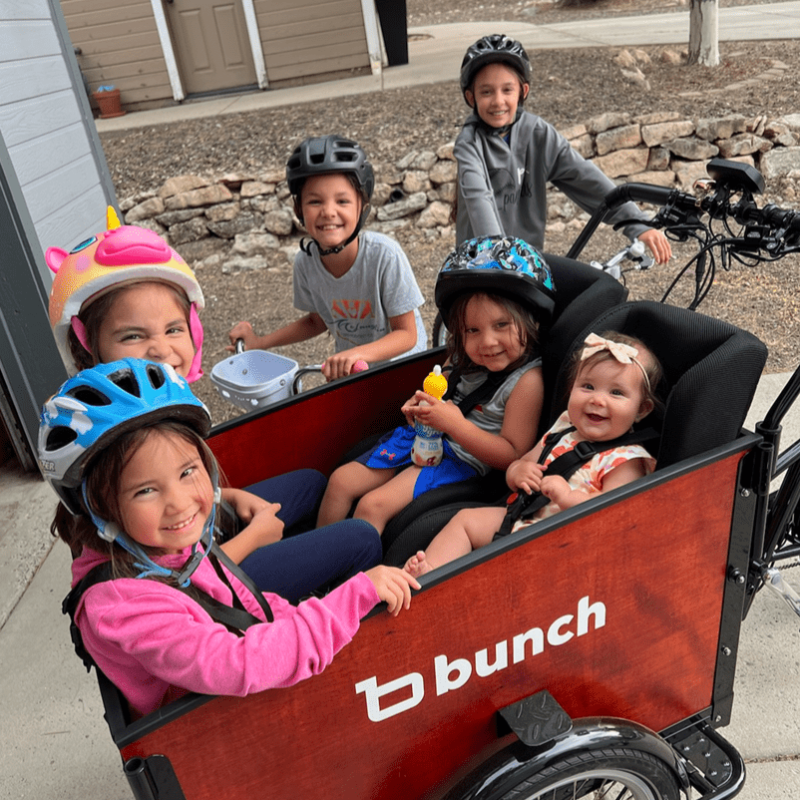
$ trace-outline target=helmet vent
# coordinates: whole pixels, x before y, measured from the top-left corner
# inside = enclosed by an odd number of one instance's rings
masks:
[[[98,236],[91,236],[74,247],[70,252],[71,255],[87,248],[97,241]]]
[[[107,378],[123,391],[135,397],[141,397],[141,391],[138,383],[131,370],[126,369],[115,372],[109,375]]]
[[[160,389],[166,381],[166,377],[162,368],[154,364],[147,365],[146,372],[151,385],[155,389]]]
[[[61,425],[52,429],[48,435],[45,446],[46,452],[50,452],[57,451],[75,441],[78,435],[77,430]]]
[[[82,403],[86,406],[92,406],[97,407],[110,405],[111,401],[105,394],[94,387],[86,385],[81,385],[69,390],[66,394]]]

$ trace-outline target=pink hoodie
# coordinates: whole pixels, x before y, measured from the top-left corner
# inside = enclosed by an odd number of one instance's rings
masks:
[[[276,619],[272,624],[252,625],[241,638],[212,620],[199,604],[177,589],[154,580],[123,578],[97,584],[86,591],[75,615],[86,648],[107,677],[124,693],[135,716],[143,715],[188,692],[242,696],[274,687],[286,687],[321,672],[353,637],[361,620],[380,600],[370,579],[361,572],[322,599],[309,599],[296,607],[274,594],[264,593]],[[231,605],[231,593],[206,558],[192,577],[192,583],[223,603]],[[72,564],[73,585],[106,557],[87,548]],[[238,580],[228,573],[228,577],[247,611],[263,621],[264,615],[256,600]],[[175,569],[184,563],[186,554],[158,558],[158,562]]]

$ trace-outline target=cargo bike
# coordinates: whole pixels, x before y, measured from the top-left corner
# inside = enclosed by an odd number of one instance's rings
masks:
[[[548,256],[558,290],[557,308],[543,348],[546,396],[543,427],[562,409],[563,362],[589,330],[617,330],[643,338],[662,361],[669,390],[658,426],[655,473],[508,536],[425,576],[409,612],[394,618],[378,609],[365,619],[355,638],[322,674],[299,684],[242,698],[188,695],[139,720],[131,720],[122,695],[100,674],[108,724],[134,795],[141,799],[292,798],[517,798],[670,800],[681,797],[725,798],[735,796],[745,781],[740,754],[718,732],[730,719],[739,632],[753,597],[767,583],[800,614],[800,604],[774,565],[800,554],[795,518],[800,492],[800,442],[779,453],[781,421],[800,392],[800,368],[754,432],[741,428],[766,359],[766,348],[754,335],[688,309],[648,301],[626,302],[626,290],[613,278],[572,259]],[[296,468],[314,466],[329,473],[356,444],[401,422],[399,406],[444,353],[437,348],[278,402],[215,428],[209,443],[234,487]],[[716,160],[708,165],[714,183],[704,197],[632,183],[611,192],[606,206],[629,199],[659,204],[659,222],[668,230],[725,228],[714,242],[743,258],[778,258],[800,250],[800,213],[755,204],[764,182],[752,167]],[[426,506],[404,510],[384,533],[385,560],[397,564],[427,542],[458,506],[489,501],[500,489],[485,482],[430,492]],[[780,488],[771,494],[771,482],[782,476]]]

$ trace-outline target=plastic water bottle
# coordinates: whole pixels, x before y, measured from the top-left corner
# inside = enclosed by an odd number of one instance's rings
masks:
[[[416,435],[411,452],[411,461],[418,466],[436,466],[441,462],[443,455],[443,446],[441,432],[435,428],[417,421],[414,426]],[[433,370],[426,378],[423,384],[423,391],[441,401],[447,389],[447,379],[443,374],[440,366],[436,365]],[[421,401],[419,405],[429,405],[426,401]]]

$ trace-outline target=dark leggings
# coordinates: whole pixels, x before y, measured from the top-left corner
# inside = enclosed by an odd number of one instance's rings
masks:
[[[364,520],[348,519],[325,527],[285,537],[279,541],[257,550],[244,559],[240,565],[262,591],[273,592],[295,604],[313,592],[323,592],[358,573],[377,565],[382,560],[382,544],[377,530]],[[282,506],[278,516],[284,523],[288,534],[304,523],[313,525],[313,520],[327,482],[325,476],[314,470],[298,470],[246,487],[247,490],[270,502],[279,502]]]

